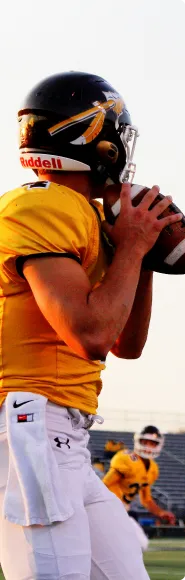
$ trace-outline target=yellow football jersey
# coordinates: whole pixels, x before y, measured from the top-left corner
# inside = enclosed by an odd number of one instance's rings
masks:
[[[142,490],[145,491],[145,500],[150,498],[150,486],[155,482],[158,477],[159,473],[158,465],[151,459],[149,463],[149,468],[147,471],[143,460],[133,452],[129,453],[128,451],[121,450],[115,454],[111,461],[109,470],[104,477],[103,481],[107,487],[121,499],[125,504],[128,507],[139,492],[142,503]]]
[[[86,272],[93,287],[101,282],[108,265],[108,253],[105,246],[101,241],[101,221],[93,208],[82,195],[66,187],[51,182],[36,182],[6,193],[0,199],[0,405],[9,391],[26,390],[44,395],[51,401],[60,405],[76,407],[88,413],[96,413],[97,397],[101,389],[100,371],[105,367],[100,361],[85,360],[76,354],[60,339],[39,310],[29,286],[22,274],[21,263],[23,257],[36,255],[40,256],[47,255],[68,256],[78,261]],[[102,205],[97,202],[93,202],[104,219]]]

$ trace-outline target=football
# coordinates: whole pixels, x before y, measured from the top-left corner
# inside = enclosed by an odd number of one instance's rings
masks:
[[[152,248],[146,255],[143,262],[147,269],[161,273],[170,274],[185,274],[185,216],[183,215],[182,220],[164,228],[160,234],[155,244]],[[120,211],[120,199],[119,199],[121,184],[116,185],[111,185],[107,187],[104,196],[104,211],[106,220],[113,225]],[[131,199],[134,206],[138,205],[150,188],[135,184],[131,186]],[[163,211],[162,218],[170,214],[168,213],[179,213],[181,210],[172,202],[164,212]],[[164,197],[160,192],[151,207]]]

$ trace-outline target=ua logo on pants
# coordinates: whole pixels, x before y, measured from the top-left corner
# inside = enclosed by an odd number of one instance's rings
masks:
[[[46,404],[46,428],[51,450],[57,463],[59,472],[58,484],[61,494],[65,492],[69,505],[72,509],[72,514],[64,521],[58,521],[48,525],[39,526],[35,525],[20,525],[13,523],[3,516],[3,502],[7,485],[9,460],[9,451],[5,412],[5,404],[0,411],[0,550],[0,558],[5,580],[60,580],[102,580],[105,576],[107,580],[150,580],[144,566],[142,553],[139,543],[129,517],[122,503],[115,495],[110,492],[94,472],[91,466],[90,453],[87,448],[89,437],[87,426],[88,418],[78,412],[79,420],[75,419],[70,409],[60,407],[51,403]],[[28,423],[20,424],[17,429],[28,428]],[[21,511],[20,520],[25,515]],[[35,424],[31,423],[29,429]]]
[[[61,448],[62,445],[67,445],[67,446],[70,450],[69,439],[70,438],[66,438],[66,441],[62,441],[61,438],[57,437],[53,440],[57,443],[57,447]]]

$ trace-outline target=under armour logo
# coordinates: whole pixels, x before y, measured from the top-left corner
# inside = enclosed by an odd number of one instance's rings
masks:
[[[66,440],[62,440],[61,438],[57,437],[53,440],[57,443],[56,447],[61,448],[61,445],[67,445],[67,446],[70,450],[69,439],[70,438],[66,438]]]

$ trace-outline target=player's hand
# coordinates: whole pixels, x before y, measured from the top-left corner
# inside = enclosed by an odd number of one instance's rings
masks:
[[[166,217],[158,219],[167,207],[171,204],[172,200],[171,196],[166,196],[155,205],[152,209],[149,209],[159,193],[159,186],[153,186],[145,195],[137,207],[133,207],[131,200],[131,185],[127,183],[122,185],[120,196],[121,206],[119,215],[116,220],[114,226],[110,226],[107,222],[103,222],[102,227],[114,245],[129,252],[136,251],[142,257],[149,252],[157,240],[162,230],[169,225],[182,219],[182,214],[171,214]]]
[[[168,511],[165,511],[165,510],[161,513],[160,518],[163,520],[165,520],[165,522],[171,525],[175,525],[176,521],[176,517],[175,516],[172,512]]]

